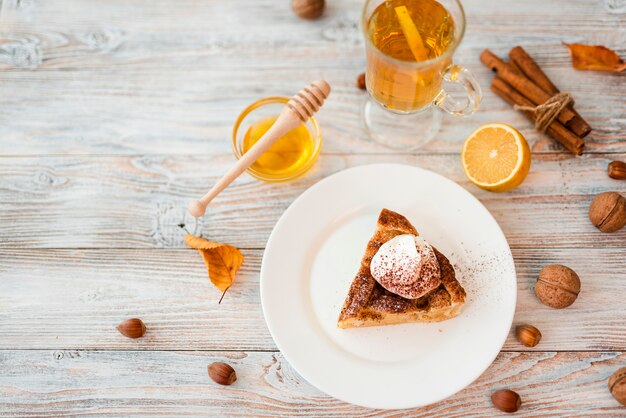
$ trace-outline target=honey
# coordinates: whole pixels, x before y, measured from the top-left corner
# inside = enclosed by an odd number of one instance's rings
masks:
[[[312,158],[315,151],[314,141],[309,131],[305,125],[300,125],[287,133],[277,141],[260,157],[252,164],[251,168],[265,177],[272,178],[290,178],[296,176],[301,172],[306,171],[306,166],[311,164]],[[265,117],[254,123],[245,132],[242,144],[243,152],[247,152],[271,127],[277,119],[279,115]]]
[[[425,67],[415,66],[416,63],[440,57],[454,42],[454,31],[455,23],[449,12],[436,0],[386,0],[376,7],[368,20],[366,29],[367,35],[378,51],[368,48],[367,84],[371,94],[376,100],[390,109],[405,112],[421,109],[431,104],[442,89],[442,74],[451,63],[449,59],[437,61]]]

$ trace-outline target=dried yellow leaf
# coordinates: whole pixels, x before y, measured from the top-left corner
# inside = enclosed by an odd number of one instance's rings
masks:
[[[581,70],[591,70],[602,71],[621,72],[626,70],[626,63],[617,55],[615,51],[600,45],[587,45],[575,43],[571,44],[564,43],[569,49],[572,59],[572,64],[574,68]]]
[[[186,244],[191,248],[198,250],[202,257],[207,269],[209,278],[214,285],[221,291],[225,293],[232,284],[236,274],[244,260],[240,250],[235,247],[225,244],[209,241],[203,238],[187,234],[184,239]]]

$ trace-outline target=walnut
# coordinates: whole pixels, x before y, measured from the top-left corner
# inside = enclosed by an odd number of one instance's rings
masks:
[[[316,19],[320,17],[323,13],[325,6],[325,0],[292,0],[291,5],[293,10],[295,14],[301,18],[306,19]]]
[[[616,192],[606,192],[598,195],[593,199],[589,209],[589,217],[592,223],[602,232],[614,232],[622,228],[626,223],[626,198]]]
[[[580,280],[576,272],[568,267],[561,265],[548,265],[541,270],[535,287],[535,293],[542,303],[553,308],[561,309],[570,306],[577,298],[581,288]]]

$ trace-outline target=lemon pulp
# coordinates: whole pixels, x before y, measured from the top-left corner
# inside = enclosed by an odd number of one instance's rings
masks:
[[[531,157],[530,149],[524,137],[515,129],[509,125],[498,123],[493,123],[482,126],[472,133],[464,143],[462,154],[463,169],[469,180],[477,186],[490,191],[501,192],[510,190],[520,185],[526,177],[530,169]]]

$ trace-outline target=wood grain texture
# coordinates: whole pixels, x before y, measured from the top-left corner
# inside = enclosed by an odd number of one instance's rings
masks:
[[[29,351],[0,351],[0,408],[5,416],[98,416],[115,417],[163,415],[170,416],[221,416],[396,417],[426,417],[509,416],[494,409],[489,398],[492,391],[503,388],[511,388],[517,391],[523,400],[522,407],[514,416],[570,417],[623,416],[624,408],[613,399],[607,387],[607,379],[613,371],[626,363],[626,354],[613,352],[557,353],[502,353],[484,374],[469,387],[446,400],[420,409],[397,411],[382,411],[355,407],[329,397],[314,388],[295,372],[280,354],[253,352],[126,352],[33,350]],[[235,368],[239,379],[230,387],[217,386],[207,375],[207,365],[214,361],[226,361]]]
[[[263,248],[274,225],[284,211],[298,195],[320,179],[348,167],[378,162],[404,163],[430,169],[458,182],[482,201],[500,224],[511,245],[547,245],[574,246],[625,245],[626,229],[612,234],[602,234],[588,221],[588,207],[595,194],[610,190],[626,193],[626,182],[610,179],[606,174],[607,163],[615,156],[588,156],[584,158],[550,154],[535,156],[530,175],[521,187],[511,192],[500,194],[483,191],[472,185],[464,177],[458,155],[324,155],[313,171],[300,180],[285,184],[265,184],[246,175],[239,178],[212,203],[205,216],[197,221],[186,212],[188,202],[201,196],[234,162],[233,156],[156,156],[48,157],[0,158],[0,246],[6,248],[184,248],[180,224],[184,224],[189,231],[242,248]]]
[[[355,78],[364,68],[364,48],[359,26],[361,0],[331,2],[323,19],[313,22],[299,20],[285,3],[268,0],[243,3],[187,0],[140,2],[109,1],[98,5],[96,14],[91,3],[78,0],[5,1],[0,28],[0,83],[3,87],[3,105],[0,109],[0,155],[81,153],[112,154],[178,154],[228,152],[231,127],[244,106],[264,96],[293,94],[313,79],[325,78],[334,86],[331,98],[319,116],[327,151],[337,153],[368,152],[381,154],[393,152],[371,141],[361,126],[359,110],[365,94],[355,87]],[[574,70],[562,41],[605,44],[625,56],[626,17],[609,13],[598,1],[549,2],[534,0],[504,7],[496,0],[474,0],[466,4],[469,30],[454,59],[476,73],[485,95],[481,111],[467,119],[448,118],[437,138],[419,152],[428,153],[459,152],[463,139],[480,124],[495,121],[510,123],[520,129],[534,145],[534,152],[561,150],[554,142],[533,131],[531,123],[487,89],[492,75],[478,62],[478,54],[486,47],[503,56],[516,44],[523,44],[563,91],[572,92],[580,112],[594,128],[587,148],[588,152],[626,152],[623,99],[626,95],[626,84],[621,76]]]
[[[276,350],[263,318],[259,294],[259,273],[262,254],[260,250],[244,251],[245,263],[221,305],[216,304],[221,293],[211,285],[200,257],[195,250],[0,250],[0,306],[11,307],[0,311],[0,349],[37,348],[141,349]],[[578,350],[626,350],[626,307],[623,296],[626,292],[626,260],[624,248],[512,248],[518,275],[518,303],[514,324],[531,323],[543,332],[543,340],[532,350],[549,351]],[[576,270],[582,279],[582,292],[572,308],[555,310],[542,305],[534,295],[533,289],[539,269],[545,264],[563,263]],[[125,339],[114,329],[118,323],[129,317],[141,317],[149,330],[144,338],[136,340]],[[505,345],[504,350],[524,350],[511,333]],[[349,282],[353,277],[338,278]]]

